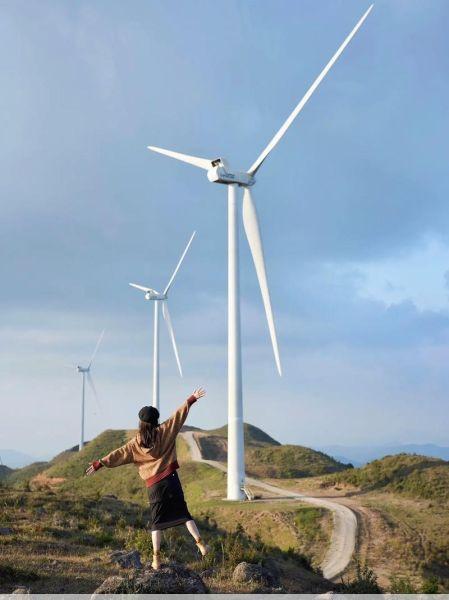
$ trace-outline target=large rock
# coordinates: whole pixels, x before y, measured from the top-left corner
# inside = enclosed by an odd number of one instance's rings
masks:
[[[126,568],[132,568],[141,569],[142,565],[139,551],[135,550],[129,552],[117,550],[111,553],[110,558],[112,562],[118,563],[121,567]]]
[[[110,576],[97,588],[92,596],[93,599],[97,594],[110,594],[127,593],[127,580],[125,577],[115,576]]]
[[[232,577],[233,581],[237,583],[255,583],[267,587],[271,587],[277,584],[276,579],[269,570],[260,565],[245,562],[241,562],[234,569]]]
[[[145,565],[141,571],[137,571],[133,574],[127,577],[110,577],[103,582],[95,591],[93,597],[97,594],[121,594],[125,593],[148,594],[156,593],[167,594],[188,594],[207,593],[207,589],[201,577],[193,571],[179,564],[173,562],[162,566],[160,570],[154,571],[149,564]]]

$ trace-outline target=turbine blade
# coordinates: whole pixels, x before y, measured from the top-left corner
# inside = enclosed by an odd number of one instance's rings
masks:
[[[275,326],[267,280],[263,249],[256,208],[252,199],[251,193],[249,188],[244,188],[243,201],[243,223],[253,259],[260,287],[265,310],[276,364],[279,375],[282,375],[281,365]]]
[[[142,286],[137,284],[131,283],[129,283],[129,285],[135,288],[145,292],[152,292],[155,291],[150,288]]]
[[[204,158],[188,155],[180,153],[157,147],[153,146],[147,146],[148,149],[153,151],[167,156],[193,165],[200,168],[207,170],[212,169],[212,161]]]
[[[254,176],[268,155],[279,142],[286,132],[294,120],[301,111],[316,89],[342,53],[365,20],[372,9],[374,5],[372,4],[363,15],[341,45],[328,63],[310,87],[304,96],[261,154],[251,166],[247,172]]]
[[[165,300],[162,304],[162,311],[164,319],[166,323],[172,344],[173,349],[175,356],[179,372],[181,377],[183,377],[183,374],[179,357],[176,341],[173,328],[171,319],[167,303]]]
[[[191,244],[196,234],[196,231],[194,231],[191,236],[184,251],[181,256],[175,269],[163,293],[164,295],[167,294],[171,286],[180,267]]]
[[[106,330],[103,330],[100,335],[95,348],[88,366],[88,370],[90,368],[92,364],[98,350],[103,338],[105,331]]]
[[[92,377],[90,371],[88,371],[87,374],[87,381],[93,393],[95,400],[96,403],[99,410],[102,411],[102,408],[100,403],[98,397],[97,391]]]

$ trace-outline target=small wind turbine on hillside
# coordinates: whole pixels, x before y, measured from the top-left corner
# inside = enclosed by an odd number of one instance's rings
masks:
[[[367,17],[373,6],[372,4],[358,22],[279,130],[256,160],[247,171],[238,171],[231,169],[228,162],[223,158],[208,159],[192,156],[149,145],[148,149],[204,169],[210,182],[220,183],[228,186],[228,483],[227,498],[235,500],[243,498],[243,489],[245,480],[241,366],[240,316],[239,299],[238,244],[237,225],[238,212],[237,201],[237,186],[243,188],[243,224],[252,255],[264,305],[274,357],[279,375],[281,375],[281,364],[271,302],[266,273],[262,242],[256,209],[250,188],[256,183],[255,176],[269,154],[280,141],[290,126]]]
[[[159,382],[159,304],[162,303],[162,312],[168,331],[171,341],[180,376],[183,376],[182,369],[171,319],[168,307],[168,293],[172,285],[180,267],[195,236],[196,232],[194,231],[191,236],[184,251],[181,256],[175,269],[162,293],[160,293],[154,289],[137,284],[131,283],[128,285],[145,292],[145,300],[154,301],[154,328],[153,351],[153,386],[152,405],[159,410],[159,391],[160,387]]]
[[[93,379],[91,373],[93,362],[101,343],[104,335],[104,329],[100,335],[89,363],[86,367],[79,365],[76,368],[77,372],[82,374],[82,383],[81,406],[81,429],[80,436],[79,451],[83,450],[84,444],[85,420],[85,400],[86,378],[96,400],[98,401],[97,394]]]

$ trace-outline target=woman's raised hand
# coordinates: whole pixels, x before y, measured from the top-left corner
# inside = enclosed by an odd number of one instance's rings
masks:
[[[206,394],[206,391],[201,387],[198,388],[194,390],[193,395],[196,399],[198,399],[202,397]]]
[[[96,471],[96,470],[93,464],[90,464],[88,468],[85,471],[85,475],[93,475]]]

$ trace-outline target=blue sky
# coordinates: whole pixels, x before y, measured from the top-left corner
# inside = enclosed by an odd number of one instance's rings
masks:
[[[107,329],[94,374],[103,410],[87,399],[87,437],[109,428],[133,428],[137,410],[151,399],[151,306],[126,284],[131,280],[162,288],[192,230],[198,234],[172,291],[171,309],[186,377],[179,379],[166,332],[162,329],[161,368],[162,417],[166,416],[196,385],[203,384],[210,393],[192,412],[191,423],[208,428],[226,421],[226,190],[209,184],[203,172],[146,151],[149,143],[205,157],[225,156],[238,169],[249,167],[367,7],[361,0],[281,1],[160,1],[30,2],[3,1],[0,38],[1,201],[0,388],[1,408],[0,448],[20,448],[34,455],[48,455],[78,442],[80,377],[64,366],[88,360],[100,330]],[[241,237],[241,269],[245,418],[281,441],[306,445],[429,442],[448,444],[449,325],[448,84],[449,53],[446,29],[449,7],[446,1],[379,0],[361,30],[258,174],[257,198],[284,371],[282,379],[277,377],[256,279],[245,238]]]

